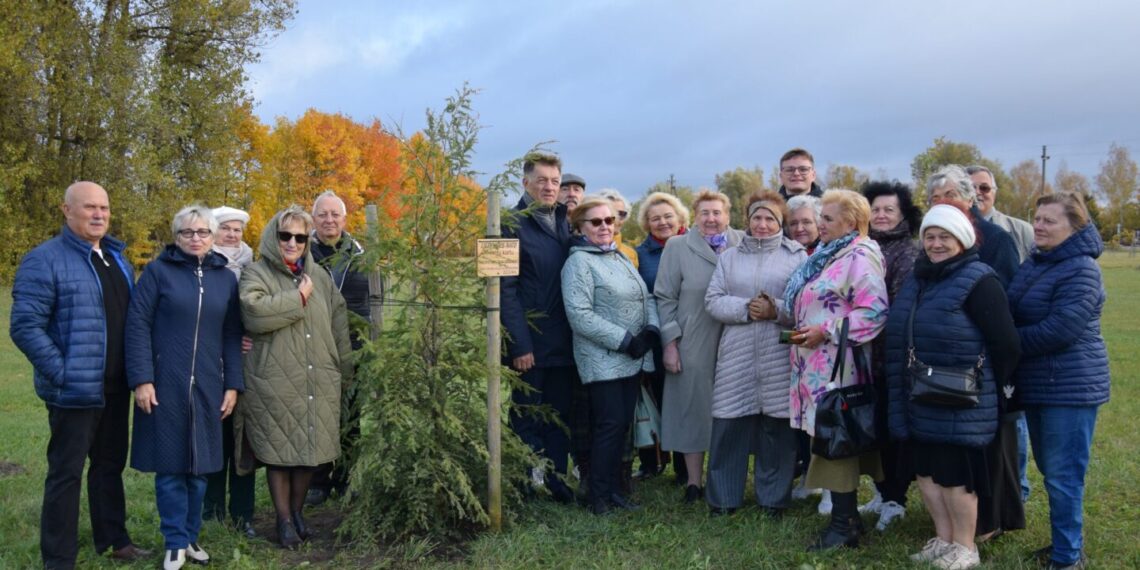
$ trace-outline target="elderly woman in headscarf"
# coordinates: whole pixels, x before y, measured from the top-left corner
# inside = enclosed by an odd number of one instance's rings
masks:
[[[717,350],[722,324],[711,317],[705,309],[705,295],[720,254],[741,242],[743,232],[728,227],[731,202],[725,194],[703,189],[694,200],[695,224],[687,233],[666,243],[654,287],[660,317],[664,364],[667,371],[662,406],[662,448],[683,453],[687,476],[684,501],[690,504],[704,497],[702,481],[704,456],[710,445],[712,427],[711,400]]]
[[[135,390],[136,406],[132,443],[132,467],[141,471],[155,473],[156,498],[165,545],[164,569],[180,568],[187,559],[197,564],[209,563],[210,557],[198,544],[206,475],[222,469],[223,422],[234,410],[238,392],[244,388],[240,345],[242,332],[235,276],[225,269],[225,259],[210,250],[217,224],[209,209],[193,205],[177,212],[172,223],[173,244],[168,245],[145,269],[137,285],[128,310],[125,341],[129,385]]]
[[[713,318],[724,324],[718,351],[712,399],[712,434],[708,473],[707,500],[714,515],[732,514],[742,503],[750,453],[754,455],[754,486],[756,502],[767,515],[777,517],[789,506],[796,459],[797,435],[788,420],[790,369],[788,348],[780,343],[781,328],[792,325],[790,312],[780,310],[788,278],[806,258],[802,245],[784,235],[781,228],[786,212],[783,198],[776,192],[762,192],[751,196],[747,209],[748,232],[740,244],[721,255],[706,294],[706,308]]]
[[[204,502],[204,519],[225,520],[227,481],[229,488],[229,512],[232,523],[248,537],[253,538],[256,534],[252,525],[255,497],[255,476],[251,474],[242,475],[238,473],[234,459],[234,415],[223,419],[222,455],[223,459],[222,469],[207,476],[207,483]],[[253,263],[253,250],[242,240],[245,227],[249,220],[249,214],[243,210],[224,206],[211,210],[219,229],[213,240],[212,250],[223,258],[228,269],[240,279],[242,269]]]
[[[308,241],[313,227],[312,217],[298,206],[290,206],[276,215],[263,230],[259,249],[261,258],[242,272],[239,288],[243,322],[254,344],[244,363],[246,390],[240,412],[242,421],[238,436],[243,445],[238,454],[244,453],[246,442],[256,462],[267,466],[267,481],[276,516],[277,539],[282,547],[294,548],[311,535],[301,512],[315,467],[335,460],[340,454],[339,435],[342,379],[349,380],[353,372],[346,305],[328,273],[313,261]],[[239,467],[245,473],[252,465],[239,454]]]
[[[786,310],[794,313],[797,328],[792,337],[792,357],[791,424],[815,437],[816,404],[823,395],[835,387],[871,383],[868,370],[859,370],[853,363],[869,359],[869,344],[881,331],[886,321],[888,306],[882,254],[877,244],[867,236],[871,208],[863,196],[851,190],[833,189],[823,195],[820,222],[820,246],[791,277],[783,297]],[[876,481],[883,478],[878,452],[869,452],[855,457],[834,460],[813,454],[807,473],[807,486],[829,489],[832,498],[831,522],[811,548],[815,550],[857,546],[860,533],[856,491],[861,473],[870,474]],[[834,387],[829,381],[834,364],[841,359],[845,364],[843,377],[837,378]],[[849,321],[845,352],[839,353],[842,324],[845,319]]]

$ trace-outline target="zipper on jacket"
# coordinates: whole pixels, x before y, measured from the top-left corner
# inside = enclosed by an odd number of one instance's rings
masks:
[[[198,289],[198,304],[193,337],[188,400],[190,423],[190,471],[195,474],[198,472],[197,467],[196,432],[194,392],[195,385],[196,361],[201,313],[204,293],[202,264],[200,258],[195,272]]]

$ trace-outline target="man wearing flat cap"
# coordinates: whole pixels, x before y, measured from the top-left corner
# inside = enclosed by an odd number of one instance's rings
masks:
[[[581,201],[585,192],[586,184],[585,180],[579,176],[567,173],[562,176],[557,202],[567,207],[568,216]]]

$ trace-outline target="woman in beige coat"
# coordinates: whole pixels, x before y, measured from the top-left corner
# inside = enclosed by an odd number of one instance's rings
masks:
[[[313,262],[307,241],[314,225],[309,214],[295,205],[278,213],[263,231],[260,244],[261,259],[243,271],[239,285],[243,324],[254,345],[243,364],[247,390],[242,396],[239,434],[258,464],[266,464],[268,485],[277,517],[277,535],[282,547],[293,548],[310,535],[301,513],[314,468],[339,457],[339,426],[341,382],[352,374],[351,351],[345,302],[327,273]]]
[[[696,197],[693,207],[696,222],[691,230],[668,241],[663,252],[654,288],[661,324],[661,335],[666,376],[662,406],[662,449],[683,453],[687,474],[685,502],[695,502],[703,497],[702,478],[704,454],[709,448],[712,428],[711,399],[717,352],[722,326],[705,311],[705,296],[720,253],[740,243],[743,232],[728,228],[730,201],[726,195],[705,189]]]

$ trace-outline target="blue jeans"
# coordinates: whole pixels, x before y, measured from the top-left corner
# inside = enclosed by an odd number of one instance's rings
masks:
[[[202,507],[207,481],[206,477],[186,474],[156,474],[155,481],[157,507],[160,517],[160,529],[164,538],[166,550],[185,549],[191,543],[197,542],[202,520]]]
[[[1018,473],[1020,481],[1022,503],[1026,503],[1029,500],[1031,487],[1029,482],[1027,473],[1029,454],[1029,433],[1026,417],[1022,414],[1016,421],[1017,440],[1018,452]]]
[[[1083,545],[1083,494],[1098,406],[1026,406],[1026,415],[1035,461],[1044,478],[1045,489],[1049,498],[1053,561],[1063,565],[1074,564],[1080,559]]]

